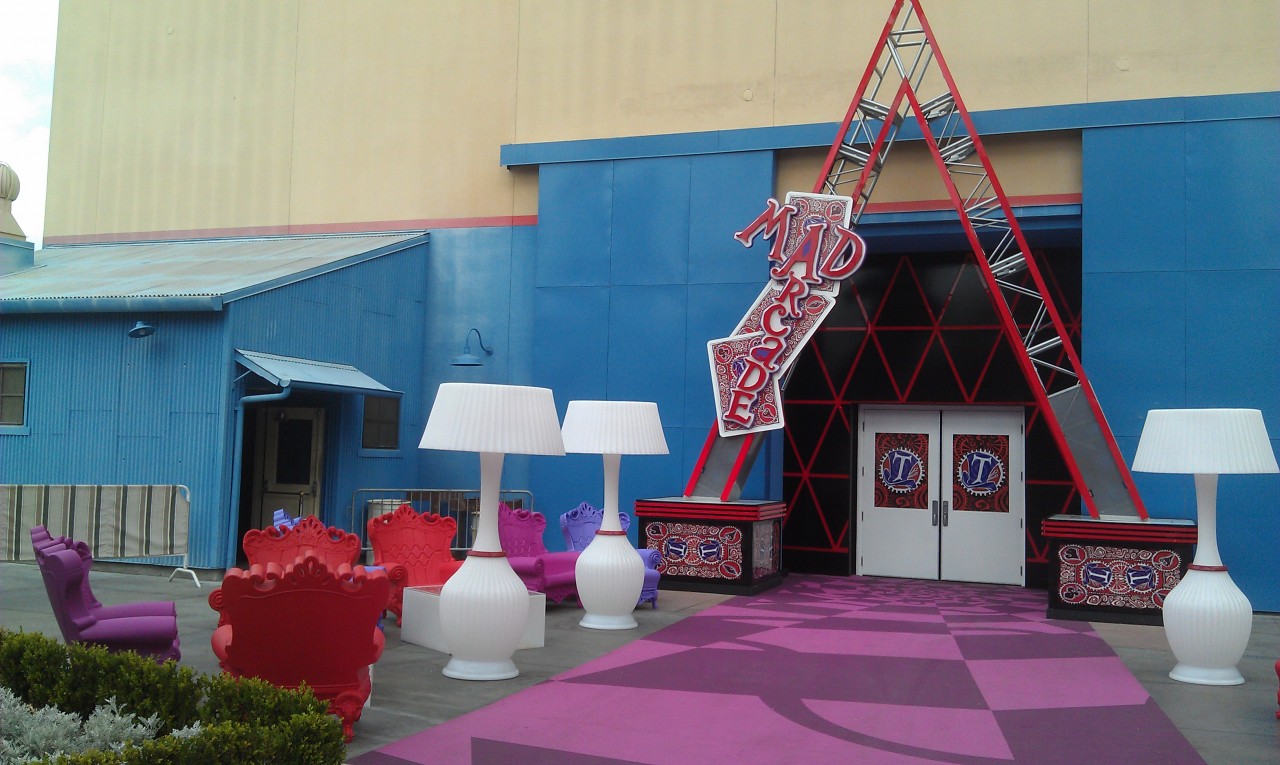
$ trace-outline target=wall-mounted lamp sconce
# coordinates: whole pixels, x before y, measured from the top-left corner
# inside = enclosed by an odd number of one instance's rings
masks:
[[[483,360],[471,352],[469,341],[470,334],[475,333],[477,337],[480,348],[486,355],[493,355],[493,350],[484,346],[482,338],[478,329],[473,327],[468,331],[465,342],[463,354],[453,357],[450,364],[454,366],[479,366],[483,364]]]
[[[156,327],[140,319],[127,333],[130,338],[144,338],[153,335],[156,331]]]

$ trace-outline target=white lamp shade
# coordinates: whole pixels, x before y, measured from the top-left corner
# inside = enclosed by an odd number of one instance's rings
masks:
[[[657,406],[654,402],[577,400],[569,402],[562,428],[565,451],[573,453],[612,454],[667,454],[668,450]]]
[[[439,388],[420,442],[420,448],[460,451],[564,456],[565,452],[552,391],[546,388],[474,383],[442,383]]]
[[[1168,409],[1148,411],[1133,464],[1133,470],[1143,472],[1197,474],[1280,473],[1260,409]]]

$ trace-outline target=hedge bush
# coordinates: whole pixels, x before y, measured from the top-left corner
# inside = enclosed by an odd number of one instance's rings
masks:
[[[119,707],[140,718],[158,717],[160,738],[129,745],[118,753],[95,751],[55,759],[57,765],[108,765],[127,762],[133,765],[189,765],[193,763],[273,763],[307,765],[341,765],[347,753],[339,720],[327,714],[327,702],[317,699],[308,689],[286,690],[256,679],[201,675],[172,661],[160,664],[131,652],[111,653],[102,648],[77,644],[68,646],[39,633],[14,632],[0,628],[0,684],[33,707],[51,706],[86,718],[113,696]],[[166,735],[199,722],[200,730],[195,736],[180,738]]]

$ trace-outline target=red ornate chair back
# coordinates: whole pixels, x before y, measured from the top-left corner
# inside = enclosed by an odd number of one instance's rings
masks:
[[[261,530],[252,528],[244,536],[242,546],[251,566],[275,563],[284,566],[291,564],[310,549],[331,569],[335,569],[342,564],[355,565],[362,547],[358,535],[333,527],[327,527],[315,516],[305,516],[293,526],[282,528],[273,525]]]
[[[398,565],[404,569],[406,576],[396,583],[406,586],[423,586],[443,584],[461,566],[461,562],[453,559],[451,549],[457,530],[457,521],[451,517],[438,515],[430,512],[419,513],[408,504],[403,504],[391,512],[376,516],[368,521],[367,529],[376,564],[390,568]],[[391,605],[387,608],[395,614],[399,624],[402,613],[403,588],[397,587],[393,590]]]

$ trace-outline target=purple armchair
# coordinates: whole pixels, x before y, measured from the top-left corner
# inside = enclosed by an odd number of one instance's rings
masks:
[[[82,560],[85,572],[81,585],[82,601],[97,618],[113,618],[121,616],[164,616],[176,618],[176,604],[172,601],[141,601],[109,605],[103,605],[92,592],[89,574],[93,563],[93,558],[87,543],[76,541],[64,536],[52,537],[44,525],[37,525],[29,530],[35,551],[55,549],[67,549],[75,551]]]
[[[543,541],[546,519],[542,514],[530,510],[509,508],[505,503],[500,503],[498,517],[499,537],[503,551],[507,553],[509,562],[528,589],[545,593],[548,599],[556,604],[570,597],[577,599],[575,569],[579,551],[548,552]]]
[[[92,559],[86,544],[63,537],[51,538],[44,526],[36,526],[31,531],[33,546],[53,612],[66,643],[78,642],[103,646],[112,651],[132,650],[160,661],[180,658],[175,604],[171,602],[149,602],[104,606],[94,598],[87,582]]]
[[[561,530],[569,550],[582,552],[593,539],[603,520],[603,512],[588,503],[584,502],[577,507],[561,515],[560,522]],[[644,581],[637,605],[649,602],[655,609],[660,575],[658,568],[662,555],[658,550],[648,549],[636,549],[645,565]],[[620,521],[623,531],[629,530],[631,518],[628,513],[619,511]]]

